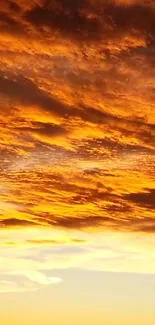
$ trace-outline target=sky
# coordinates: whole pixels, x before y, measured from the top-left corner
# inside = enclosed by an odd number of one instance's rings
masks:
[[[52,325],[155,325],[154,303],[155,299],[155,51],[155,0],[1,0],[0,13],[0,314],[3,325]]]

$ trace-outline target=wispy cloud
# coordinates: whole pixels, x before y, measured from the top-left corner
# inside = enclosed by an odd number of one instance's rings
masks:
[[[0,293],[19,292],[35,291],[40,289],[45,286],[47,286],[53,284],[57,284],[62,282],[62,279],[57,277],[48,277],[42,273],[41,272],[29,271],[25,271],[21,270],[23,271],[16,271],[4,273],[1,274],[0,287]],[[9,278],[12,280],[1,280],[4,278],[9,279]]]

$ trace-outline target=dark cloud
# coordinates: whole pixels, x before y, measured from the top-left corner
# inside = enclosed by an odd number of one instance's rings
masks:
[[[7,219],[1,220],[0,222],[0,226],[3,227],[29,227],[37,225],[32,221],[25,220],[23,219],[9,218]]]
[[[10,9],[14,12],[20,12],[21,9],[19,5],[14,1],[8,0],[8,2]]]
[[[146,6],[142,4],[134,4],[129,6],[123,5],[112,4],[107,2],[105,6],[104,13],[106,17],[111,17],[113,24],[114,27],[122,31],[129,31],[133,30],[142,32],[146,38],[153,37],[155,37],[155,11],[152,7]]]
[[[100,24],[99,20],[94,17],[90,18],[88,16],[83,10],[85,6],[86,1],[63,1],[62,0],[55,2],[57,1],[48,2],[48,5],[41,7],[39,6],[34,8],[25,14],[25,19],[30,23],[37,27],[50,27],[51,31],[55,30],[61,33],[66,36],[72,37],[76,37],[78,39],[94,39],[100,37]]]
[[[73,37],[76,39],[89,39],[108,38],[119,37],[117,36],[128,32],[131,34],[142,33],[147,40],[152,40],[155,36],[155,12],[152,7],[141,4],[133,4],[129,6],[122,4],[118,4],[111,1],[71,1],[64,1],[60,0],[58,1],[48,1],[43,4],[45,5],[41,7],[39,6],[34,8],[25,14],[27,21],[37,27],[47,26],[52,30],[50,31],[56,30],[66,36]]]
[[[134,232],[134,231],[139,232],[146,232],[154,233],[155,231],[155,219],[152,217],[145,216],[145,212],[144,211],[143,217],[139,218],[132,218],[132,217],[127,221],[124,229],[127,230],[127,228]]]
[[[55,136],[60,136],[64,135],[68,133],[66,129],[62,126],[54,124],[48,123],[37,122],[33,122],[31,125],[31,127],[20,127],[16,129],[23,132],[30,132],[32,134],[38,134],[44,136],[53,137],[51,136],[57,137]]]
[[[37,240],[33,239],[35,240],[27,240],[26,242],[30,244],[35,244],[40,245],[44,244],[42,245],[60,245],[65,243],[62,241],[46,239],[35,239]]]
[[[140,231],[147,233],[155,233],[155,223],[153,219],[152,222],[150,225],[145,225],[140,227]]]
[[[126,196],[127,200],[128,200],[141,206],[142,207],[150,208],[151,209],[155,209],[155,189],[148,189],[147,192],[137,193],[131,193]]]
[[[122,3],[121,4],[113,1],[107,1],[77,0],[76,1],[64,0],[42,1],[42,5],[36,5],[36,2],[28,2],[28,11],[24,5],[20,7],[18,2],[8,1],[10,11],[9,13],[1,14],[0,20],[4,22],[3,30],[10,31],[12,27],[12,33],[29,33],[32,27],[28,28],[27,23],[34,26],[39,33],[43,32],[44,27],[49,27],[51,34],[60,33],[64,37],[71,38],[75,40],[83,40],[85,41],[90,40],[96,42],[102,40],[107,42],[121,38],[128,34],[135,36],[140,34],[143,37],[150,43],[154,42],[155,38],[155,10],[148,2],[148,5],[141,3],[126,5]],[[10,13],[11,12],[17,15],[13,17],[10,17]],[[18,14],[21,10],[20,16],[23,19],[18,19]]]
[[[59,227],[71,229],[79,229],[90,228],[98,226],[108,226],[109,223],[112,223],[112,218],[108,217],[91,216],[89,217],[75,217],[57,218],[53,221],[48,221],[48,223],[57,227]]]
[[[108,113],[89,106],[81,106],[79,102],[79,107],[75,107],[66,105],[57,98],[40,88],[31,80],[22,76],[10,75],[6,75],[1,70],[0,77],[0,94],[16,102],[21,103],[26,106],[38,106],[54,115],[61,117],[65,119],[77,117],[84,121],[89,122],[100,125],[107,125],[113,129],[117,130],[122,133],[129,138],[133,136],[133,132],[140,140],[143,140],[146,145],[153,145],[152,137],[155,132],[155,125],[151,125],[139,120],[129,120],[112,115]],[[34,127],[33,131],[43,135],[48,135],[53,134],[57,135],[68,134],[64,127],[53,125],[42,124],[42,126],[38,124],[38,131],[36,126],[36,130]],[[116,145],[110,141],[111,142],[110,146],[114,147]],[[106,142],[110,140],[104,140]]]
[[[73,217],[69,216],[65,217],[55,216],[47,212],[35,214],[34,212],[32,215],[32,221],[22,219],[12,218],[4,219],[0,221],[0,225],[2,228],[9,227],[23,227],[44,226],[48,227],[51,226],[57,228],[75,229],[79,230],[83,229],[94,229],[99,230],[104,229],[116,231],[145,232],[155,233],[155,218],[151,217],[144,216],[140,218],[132,217],[132,210],[129,206],[121,203],[120,205],[112,205],[105,210],[101,215],[87,216],[78,216],[80,217],[75,216]],[[37,240],[32,240],[27,242],[33,244],[54,244],[52,245],[62,244],[62,242],[58,242],[54,240],[45,239],[41,240]],[[72,242],[79,243],[82,241],[73,239]],[[131,217],[129,217],[128,213],[131,214]],[[126,219],[125,214],[127,217]],[[144,213],[145,216],[145,210]]]
[[[108,206],[107,206],[105,210],[113,215],[116,215],[118,212],[118,214],[123,213],[125,214],[126,213],[132,212],[133,210],[133,208],[132,207],[128,205],[123,202],[119,203],[120,202],[116,202],[116,204],[112,204]]]
[[[70,217],[72,216],[65,217],[53,216],[48,213],[42,213],[38,219],[36,216],[36,222],[41,223],[47,226],[70,229],[75,229],[79,230],[84,229],[90,230],[89,229],[107,230],[129,232],[127,231],[134,232],[150,232],[154,233],[155,229],[155,219],[150,217],[134,218],[131,217],[125,218],[125,214],[128,215],[128,213],[132,214],[132,209],[128,209],[126,206],[122,207],[116,208],[116,206],[111,206],[111,210],[107,209],[106,213],[100,215],[83,217]],[[122,217],[120,217],[120,212],[121,214]],[[118,216],[117,214],[118,211]]]
[[[69,10],[70,13],[75,12],[80,9],[86,8],[89,3],[89,1],[87,0],[76,0],[72,1],[68,0],[46,0],[43,2],[44,8],[50,8],[48,9],[55,7],[60,8],[64,10]]]
[[[4,13],[0,13],[0,25],[1,33],[6,32],[12,34],[24,34],[24,28],[22,28],[22,24],[18,22],[15,18],[9,16],[8,14]]]
[[[26,242],[30,244],[43,245],[61,245],[69,243],[66,241],[47,239],[33,239],[35,240],[31,239],[33,240],[27,240]],[[87,243],[85,242],[87,241],[80,239],[73,238],[69,240],[70,243],[81,244]]]
[[[11,99],[23,104],[24,105],[32,106],[32,105],[41,107],[45,110],[50,111],[58,116],[60,115],[67,116],[67,112],[69,114],[70,110],[69,107],[64,106],[59,100],[52,98],[46,91],[42,90],[32,81],[22,76],[9,75],[9,76],[5,75],[1,70],[0,75],[0,94],[5,95],[7,99],[8,98],[12,98]]]

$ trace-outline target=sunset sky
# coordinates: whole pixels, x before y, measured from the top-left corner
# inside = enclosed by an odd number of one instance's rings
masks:
[[[0,315],[2,325],[155,325],[155,320],[155,0],[0,0],[0,7]]]

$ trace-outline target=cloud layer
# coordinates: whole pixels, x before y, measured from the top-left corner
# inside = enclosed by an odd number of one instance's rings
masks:
[[[95,0],[19,1],[4,0],[0,12],[0,149],[0,233],[13,230],[20,232],[37,229],[42,232],[46,229],[58,231],[77,232],[98,234],[104,232],[140,234],[142,239],[155,233],[155,104],[155,66],[154,62],[155,46],[155,8],[154,1],[126,0],[94,1]],[[49,238],[38,239],[34,237],[26,244],[30,247],[35,245],[36,249],[47,244],[54,244],[53,239]],[[2,280],[3,287],[7,287],[10,280]],[[9,233],[7,242],[12,242]],[[71,240],[70,244],[71,248],[75,243]]]

